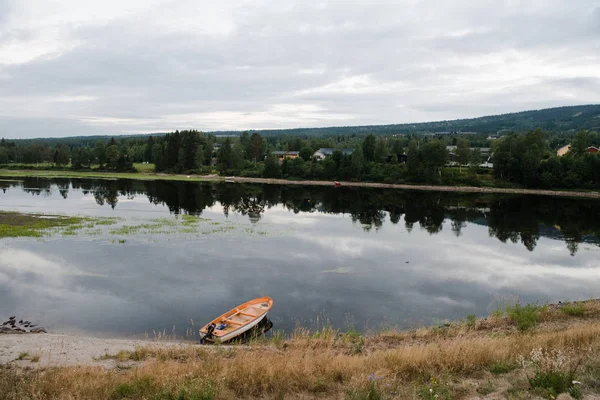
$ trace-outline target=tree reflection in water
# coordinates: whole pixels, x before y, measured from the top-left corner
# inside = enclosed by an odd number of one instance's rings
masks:
[[[164,205],[174,214],[186,213],[200,216],[206,208],[220,204],[226,217],[232,212],[248,217],[252,223],[257,223],[268,209],[281,205],[293,213],[306,213],[349,214],[353,222],[361,225],[365,231],[378,230],[386,223],[398,224],[403,220],[406,228],[410,233],[416,224],[432,235],[440,232],[448,225],[455,236],[460,237],[464,228],[470,223],[488,226],[489,235],[503,242],[521,243],[530,251],[534,250],[540,237],[549,237],[565,241],[568,251],[574,256],[581,242],[598,243],[600,236],[600,202],[595,200],[537,196],[463,194],[457,193],[411,191],[365,188],[339,188],[316,186],[209,183],[194,183],[170,181],[94,180],[76,179],[32,179],[20,182],[2,182],[2,189],[17,187],[30,194],[50,196],[55,189],[66,200],[70,189],[80,190],[85,195],[92,194],[98,206],[107,205],[114,209],[122,196],[131,199],[137,196],[146,196],[151,204]]]

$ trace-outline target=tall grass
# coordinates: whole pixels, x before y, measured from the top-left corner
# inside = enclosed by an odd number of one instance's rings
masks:
[[[298,398],[346,398],[350,399],[417,398],[447,399],[478,396],[513,383],[522,382],[518,390],[525,390],[524,398],[528,398],[542,390],[544,395],[564,390],[564,376],[542,376],[533,364],[524,369],[515,369],[518,357],[531,357],[532,352],[542,348],[545,354],[567,354],[570,365],[578,364],[579,354],[587,355],[581,364],[582,378],[588,383],[584,390],[594,394],[595,371],[600,371],[600,324],[598,319],[573,319],[568,326],[553,323],[569,317],[559,309],[544,308],[544,314],[540,314],[537,328],[523,335],[511,319],[466,321],[451,324],[443,335],[430,328],[397,332],[390,330],[365,336],[351,330],[344,333],[325,325],[319,330],[296,329],[287,339],[278,334],[271,340],[254,340],[251,346],[161,346],[159,341],[155,346],[141,347],[112,356],[117,363],[134,362],[138,367],[116,371],[97,367],[66,367],[30,370],[0,369],[0,393],[10,399],[99,399],[163,399]],[[581,303],[587,315],[600,316],[598,305]],[[579,395],[572,385],[566,388],[573,395]],[[464,386],[465,381],[481,382],[477,385]],[[574,380],[580,376],[574,373],[567,377]],[[360,342],[360,351],[355,350]]]

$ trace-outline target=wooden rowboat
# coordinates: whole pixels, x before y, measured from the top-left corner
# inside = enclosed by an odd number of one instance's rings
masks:
[[[201,340],[222,343],[229,341],[248,331],[260,323],[266,316],[273,304],[272,298],[265,296],[248,301],[231,310],[210,322],[199,330],[200,334]]]

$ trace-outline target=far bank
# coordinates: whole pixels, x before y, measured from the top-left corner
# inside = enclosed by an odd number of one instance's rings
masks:
[[[228,177],[216,175],[188,175],[142,172],[134,173],[108,172],[89,172],[62,170],[0,170],[0,178],[71,178],[94,179],[121,179],[144,180],[167,180],[196,182],[225,181],[235,183],[253,183],[287,185],[333,186],[337,183],[333,181],[279,179],[251,177]],[[532,195],[570,197],[600,199],[600,192],[579,190],[554,190],[492,187],[460,186],[400,184],[367,182],[354,182],[340,181],[338,186],[349,187],[382,188],[391,189],[449,192],[470,193],[486,193]]]

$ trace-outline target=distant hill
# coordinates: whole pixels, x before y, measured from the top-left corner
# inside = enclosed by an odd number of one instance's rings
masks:
[[[280,129],[249,131],[259,133],[263,135],[299,135],[304,136],[359,135],[371,134],[380,135],[405,134],[420,134],[450,132],[470,132],[490,134],[507,131],[523,132],[541,127],[545,131],[560,132],[577,131],[581,129],[600,131],[600,104],[594,105],[571,106],[527,111],[474,118],[445,121],[384,125],[313,128]],[[235,131],[220,131],[211,133],[224,135],[240,133]]]
[[[256,132],[266,136],[286,135],[295,136],[308,136],[363,135],[370,134],[381,135],[406,134],[457,133],[476,133],[493,134],[506,131],[523,132],[538,128],[548,132],[571,132],[583,129],[600,132],[600,104],[594,105],[569,106],[527,111],[474,118],[445,121],[383,125],[355,126],[312,128],[275,129],[263,130],[249,130],[249,132]],[[92,144],[99,139],[106,139],[112,136],[76,136],[78,137],[38,139],[23,139],[22,142],[60,142],[68,145],[72,143],[83,144]],[[214,131],[209,133],[217,135],[238,135],[243,131]],[[155,133],[140,135],[120,135],[119,138],[157,136],[163,135],[166,133]]]

